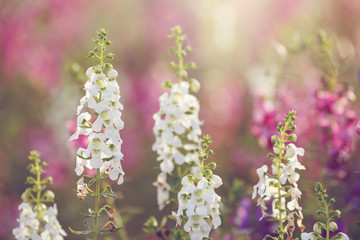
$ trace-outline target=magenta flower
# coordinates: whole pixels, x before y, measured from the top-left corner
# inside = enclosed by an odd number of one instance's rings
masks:
[[[349,157],[351,152],[351,145],[354,134],[354,129],[356,121],[356,113],[350,109],[351,105],[351,100],[354,95],[352,89],[345,89],[343,85],[337,85],[333,93],[325,90],[318,90],[315,95],[316,105],[316,110],[317,122],[321,129],[321,143],[322,149],[327,152],[328,158],[329,156],[332,162],[338,162],[337,159],[341,162]]]

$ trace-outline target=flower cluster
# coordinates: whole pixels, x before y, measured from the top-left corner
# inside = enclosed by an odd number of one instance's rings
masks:
[[[41,174],[44,172],[42,168],[46,166],[46,163],[39,161],[40,154],[34,150],[30,154],[29,159],[33,162],[29,166],[30,172],[36,176],[36,178],[28,177],[26,183],[33,184],[34,187],[26,189],[22,196],[24,202],[19,205],[20,216],[17,220],[20,226],[14,229],[13,230],[13,234],[16,239],[22,240],[26,240],[30,239],[35,240],[62,240],[64,236],[68,236],[62,228],[57,219],[57,215],[58,213],[56,204],[48,208],[44,203],[54,201],[54,193],[49,190],[45,191],[43,194],[41,193],[45,188],[45,184],[51,184],[51,178],[41,179]]]
[[[352,141],[354,134],[353,130],[356,123],[356,113],[350,109],[351,101],[356,97],[351,89],[345,89],[343,85],[338,84],[334,88],[333,92],[325,90],[318,90],[315,95],[317,115],[318,123],[321,128],[322,134],[321,142],[323,149],[327,149],[327,154],[331,160],[330,164],[336,163],[338,159],[345,160],[350,156]]]
[[[153,115],[155,122],[153,130],[155,137],[155,142],[152,147],[153,151],[156,151],[158,155],[157,160],[161,162],[160,165],[161,172],[158,177],[158,181],[154,183],[158,190],[158,199],[159,209],[162,210],[167,203],[169,198],[169,193],[170,187],[166,182],[167,175],[173,172],[176,166],[188,165],[192,161],[198,162],[198,154],[195,150],[199,147],[200,143],[201,128],[200,127],[202,123],[199,119],[199,100],[189,92],[197,92],[200,87],[200,83],[195,79],[188,79],[186,69],[191,69],[196,67],[195,63],[191,62],[184,64],[183,59],[191,49],[187,47],[183,50],[182,45],[186,35],[181,35],[181,30],[179,26],[172,29],[173,34],[169,37],[175,41],[175,46],[169,50],[173,52],[179,61],[179,65],[171,61],[170,68],[174,70],[180,82],[172,84],[168,81],[163,82],[163,88],[169,91],[162,94],[159,98],[160,108],[158,112]],[[178,177],[183,177],[184,175]]]
[[[121,118],[121,112],[124,106],[119,102],[120,96],[120,91],[116,79],[118,75],[117,71],[113,68],[111,64],[103,64],[103,58],[112,58],[113,54],[103,55],[104,47],[112,42],[106,39],[105,30],[98,33],[100,40],[94,40],[102,48],[95,48],[95,52],[90,52],[90,56],[94,56],[99,58],[101,62],[99,65],[88,68],[86,72],[87,81],[84,87],[86,92],[84,97],[81,98],[77,111],[77,127],[76,131],[69,139],[74,140],[78,138],[80,134],[88,136],[88,144],[86,149],[81,147],[77,150],[76,167],[75,171],[77,175],[82,175],[85,166],[90,169],[100,169],[101,174],[109,170],[109,176],[111,180],[117,180],[118,184],[122,183],[124,179],[124,172],[120,162],[123,158],[121,147],[122,141],[120,137],[119,130],[123,128],[124,124]],[[90,112],[81,112],[86,105]],[[100,51],[100,56],[98,56],[96,50]]]
[[[212,162],[204,166],[204,162],[209,156],[213,154],[212,150],[207,152],[207,149],[211,141],[208,135],[202,141],[203,151],[199,151],[201,164],[194,175],[190,174],[184,177],[181,182],[182,188],[178,194],[178,200],[179,204],[177,212],[173,212],[173,216],[177,219],[177,226],[180,226],[182,222],[182,218],[186,216],[187,220],[183,227],[185,231],[190,234],[190,239],[193,240],[208,238],[212,228],[216,229],[221,223],[219,208],[221,197],[215,193],[214,189],[222,185],[222,179],[218,176],[212,173],[211,169],[215,169],[216,165]]]
[[[339,82],[340,77],[339,74],[341,71],[339,68],[341,60],[336,58],[338,49],[334,48],[333,40],[324,31],[320,31],[317,38],[316,46],[313,50],[315,63],[322,72],[322,89],[319,89],[315,94],[315,99],[318,123],[322,132],[321,144],[324,151],[322,154],[326,155],[331,160],[327,162],[327,167],[338,168],[340,163],[348,159],[351,153],[351,147],[354,134],[354,129],[357,119],[355,111],[351,110],[351,102],[356,98],[352,88],[345,85]]]
[[[302,231],[303,229],[302,221],[303,217],[302,210],[298,202],[302,194],[298,187],[297,183],[300,177],[296,170],[305,170],[305,167],[299,162],[297,156],[304,156],[304,149],[296,147],[293,143],[297,138],[295,133],[288,133],[296,128],[293,122],[295,119],[295,111],[291,111],[284,117],[284,124],[280,122],[278,125],[277,130],[281,137],[274,135],[271,139],[274,144],[273,149],[273,153],[268,154],[272,158],[271,173],[268,172],[268,166],[264,165],[256,171],[260,181],[254,186],[253,191],[252,198],[255,198],[258,193],[259,197],[256,204],[261,207],[264,215],[260,218],[269,217],[279,222],[279,228],[277,233],[283,236],[286,232],[291,237],[294,230],[293,222],[296,215],[298,225]],[[272,209],[272,213],[267,213],[268,206],[266,204],[267,201],[271,201]],[[287,225],[283,229],[283,222],[287,221]],[[289,197],[291,201],[287,201]]]
[[[329,207],[335,203],[335,198],[328,199],[329,197],[326,192],[321,183],[317,182],[315,186],[315,191],[320,204],[320,209],[315,212],[324,222],[316,222],[313,226],[313,232],[307,233],[301,233],[301,240],[329,240],[330,232],[334,232],[338,231],[338,226],[334,221],[340,218],[341,212],[338,210],[330,210]],[[349,237],[345,234],[340,232],[330,239],[345,240],[349,240]],[[322,237],[322,233],[324,229],[326,237]]]
[[[189,90],[190,84],[187,82],[183,82],[179,84],[173,84],[169,94],[165,92],[159,99],[160,105],[160,109],[158,113],[154,114],[155,123],[154,128],[154,133],[156,137],[156,141],[153,146],[153,150],[159,154],[157,160],[161,162],[160,167],[162,171],[167,173],[172,172],[174,168],[174,163],[181,166],[184,162],[188,163],[197,159],[197,154],[195,150],[200,145],[199,137],[201,133],[200,122],[198,117],[199,113],[199,103],[195,96],[189,94]]]

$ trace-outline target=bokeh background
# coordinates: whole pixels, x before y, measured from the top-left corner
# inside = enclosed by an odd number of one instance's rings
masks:
[[[121,89],[121,101],[124,105],[123,118],[126,126],[122,131],[125,177],[125,184],[113,187],[125,196],[116,203],[117,210],[122,213],[129,239],[150,239],[141,229],[144,222],[151,215],[159,217],[174,210],[168,207],[161,213],[157,212],[156,189],[153,184],[159,171],[159,165],[151,148],[154,141],[152,130],[154,122],[152,116],[159,109],[158,98],[162,93],[161,84],[165,79],[175,81],[174,74],[166,66],[175,59],[167,50],[173,45],[169,37],[171,26],[180,25],[188,36],[186,43],[194,49],[187,59],[195,61],[199,68],[190,72],[190,76],[198,79],[202,85],[198,94],[203,132],[212,136],[215,155],[213,159],[218,165],[216,172],[224,179],[224,185],[218,190],[224,201],[224,223],[214,238],[223,239],[261,239],[266,232],[271,233],[273,226],[265,221],[258,222],[260,213],[255,201],[250,198],[253,185],[257,183],[256,169],[271,162],[265,156],[272,149],[268,139],[276,131],[276,124],[289,109],[297,110],[298,141],[297,146],[305,148],[305,156],[300,160],[308,169],[301,173],[299,188],[304,192],[300,202],[304,210],[304,222],[310,232],[315,219],[313,215],[317,206],[313,190],[316,181],[322,181],[330,194],[338,200],[335,207],[343,212],[338,224],[341,230],[348,233],[352,239],[360,239],[359,217],[360,177],[360,141],[355,129],[359,118],[359,88],[360,2],[356,0],[331,1],[327,0],[289,0],[263,1],[229,0],[224,1],[206,0],[150,0],[123,1],[109,0],[96,1],[76,0],[40,0],[36,1],[2,0],[0,6],[0,239],[13,239],[11,231],[16,225],[21,194],[25,188],[29,151],[35,149],[41,152],[42,160],[48,162],[47,173],[55,179],[51,189],[55,192],[60,221],[64,227],[83,228],[83,219],[79,213],[92,206],[92,201],[81,201],[76,198],[75,146],[67,141],[74,129],[76,108],[83,93],[84,71],[97,63],[85,56],[93,47],[92,40],[101,27],[106,28],[113,43],[108,49],[116,55],[113,64],[121,76],[117,79]],[[333,42],[330,69],[322,53],[318,38],[319,31],[325,31]],[[338,70],[337,84],[327,84],[331,78],[331,66]],[[69,235],[66,239],[80,239],[67,231]]]

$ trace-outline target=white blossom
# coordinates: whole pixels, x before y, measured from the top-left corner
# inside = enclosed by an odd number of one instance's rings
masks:
[[[170,185],[166,182],[167,180],[167,173],[163,172],[162,172],[158,175],[157,180],[157,181],[152,184],[157,187],[157,200],[160,212],[164,208],[166,204],[166,203],[169,198],[170,190],[171,189]]]
[[[15,238],[21,240],[30,239],[30,237],[36,238],[40,239],[40,236],[38,234],[40,223],[37,218],[37,214],[32,210],[31,206],[27,203],[21,203],[18,208],[20,212],[20,215],[17,221],[19,223],[19,227],[13,229],[13,234]]]
[[[92,169],[98,169],[102,172],[109,170],[109,176],[111,180],[117,180],[118,184],[122,183],[125,174],[120,163],[123,158],[121,150],[122,141],[120,137],[119,131],[123,128],[124,124],[121,118],[121,112],[124,108],[120,102],[120,93],[119,86],[116,81],[117,73],[115,69],[110,69],[107,73],[103,73],[96,70],[95,67],[90,67],[86,72],[87,81],[84,86],[85,92],[85,96],[81,98],[77,113],[77,131],[71,136],[70,140],[76,140],[80,134],[88,136],[88,145],[86,149],[80,147],[77,152],[76,165],[75,171],[77,175],[81,175],[85,167]],[[88,112],[80,113],[86,105],[89,110],[95,113],[92,115]]]
[[[66,232],[63,230],[60,224],[57,219],[57,215],[58,213],[56,204],[52,205],[54,206],[48,208],[43,218],[43,219],[46,223],[45,225],[45,229],[41,234],[42,239],[46,239],[53,240],[51,239],[58,240],[62,240],[63,236],[67,236]]]
[[[192,175],[187,175],[182,180],[182,188],[178,194],[178,200],[179,204],[177,212],[172,213],[177,220],[177,225],[181,225],[181,215],[187,215],[188,219],[184,226],[184,230],[190,234],[191,240],[197,240],[205,237],[209,237],[209,234],[212,228],[215,229],[222,224],[221,223],[219,208],[221,197],[215,193],[214,189],[222,185],[222,181],[220,177],[216,175],[214,175],[208,179],[202,177],[196,181]]]
[[[31,206],[27,203],[21,203],[19,206],[20,216],[17,220],[20,226],[12,230],[15,239],[22,240],[64,240],[63,236],[68,236],[61,226],[57,219],[57,211],[56,204],[52,207],[48,208],[44,205],[42,205],[38,217],[36,212],[34,212]]]
[[[265,165],[258,169],[257,170],[257,174],[259,178],[259,182],[253,187],[252,199],[259,195],[259,199],[257,201],[257,205],[262,207],[263,215],[261,219],[266,216],[271,216],[274,218],[280,219],[280,214],[283,221],[287,220],[287,215],[286,211],[280,212],[280,208],[284,210],[287,208],[291,212],[296,211],[301,218],[303,218],[302,209],[298,202],[302,194],[298,187],[297,182],[301,176],[296,171],[297,169],[301,170],[305,170],[305,168],[298,160],[297,156],[304,156],[304,148],[297,148],[292,142],[285,147],[286,151],[280,152],[280,147],[276,143],[273,149],[274,153],[278,155],[282,153],[286,163],[281,162],[277,156],[274,156],[271,168],[271,173],[267,173],[268,167]],[[266,209],[267,211],[266,201],[272,200],[272,212],[267,214]],[[282,197],[280,203],[278,203],[279,191],[281,196],[290,195],[290,202],[288,198]],[[278,188],[278,180],[283,188],[286,184],[287,192]],[[276,179],[278,175],[280,179]]]
[[[161,161],[160,167],[162,171],[168,173],[172,172],[174,168],[174,163],[181,166],[184,162],[197,161],[197,155],[194,151],[200,144],[199,136],[201,135],[200,121],[198,116],[199,114],[199,102],[193,95],[189,94],[189,83],[184,81],[185,82],[173,84],[169,93],[167,92],[160,96],[159,100],[160,104],[160,111],[154,115],[155,124],[153,130],[156,139],[152,149],[158,153],[157,161]]]
[[[166,92],[159,97],[160,108],[158,112],[153,116],[155,121],[153,130],[155,137],[155,142],[152,147],[153,151],[156,151],[158,155],[157,160],[160,161],[161,176],[162,178],[173,171],[176,165],[181,165],[194,161],[199,163],[198,154],[195,150],[200,146],[201,122],[199,119],[199,103],[195,96],[189,94],[190,84],[184,80],[183,82],[173,84],[168,92]],[[159,210],[163,209],[164,205],[168,197],[168,186],[165,178],[165,182],[163,181],[159,182],[159,178],[155,185],[158,189],[158,198]],[[195,81],[192,86],[198,89],[201,84]]]
[[[301,240],[315,240],[313,233],[313,232],[308,233],[304,232],[301,235]],[[342,235],[340,239],[338,240],[349,240],[349,237],[345,234],[341,232]]]

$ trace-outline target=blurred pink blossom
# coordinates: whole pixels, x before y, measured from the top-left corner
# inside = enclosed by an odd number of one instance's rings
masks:
[[[356,129],[357,134],[359,134],[360,136],[360,120],[357,124]]]
[[[243,119],[243,109],[242,105],[243,99],[243,88],[234,81],[222,81],[215,86],[208,88],[203,84],[204,87],[199,89],[201,94],[200,99],[200,120],[204,121],[203,130],[203,134],[210,134],[214,140],[213,145],[215,147],[224,145],[227,146],[234,146],[236,135],[235,133],[241,126]]]
[[[40,83],[46,87],[52,87],[57,85],[60,80],[60,74],[62,70],[62,62],[64,55],[64,49],[68,46],[75,45],[75,39],[78,39],[82,25],[86,22],[85,9],[83,1],[59,0],[42,0],[30,4],[30,2],[23,5],[15,10],[6,12],[0,24],[0,57],[2,64],[2,70],[7,76],[12,77],[20,75],[25,77],[35,83]]]
[[[55,136],[54,136],[52,131],[47,129],[31,129],[28,133],[29,145],[29,149],[39,151],[41,155],[40,156],[41,160],[49,164],[45,167],[46,174],[44,175],[53,177],[53,182],[55,187],[60,187],[66,184],[66,180],[68,175],[68,163],[60,148],[60,144]]]
[[[2,236],[2,234],[5,234],[9,232],[13,228],[17,225],[16,219],[19,215],[18,206],[20,202],[18,198],[18,196],[6,196],[5,194],[1,193],[0,200],[0,206],[2,206],[0,217],[0,239]]]
[[[319,90],[315,93],[317,116],[317,121],[321,129],[321,146],[327,153],[330,159],[329,164],[336,162],[341,162],[349,157],[352,150],[351,148],[352,140],[354,133],[354,128],[356,121],[356,113],[350,109],[351,105],[350,99],[354,96],[352,89],[345,89],[343,85],[337,85],[333,93],[325,90]]]
[[[279,111],[275,107],[274,103],[272,101],[259,97],[255,97],[254,104],[254,108],[252,118],[251,132],[258,140],[260,145],[265,148],[272,149],[271,136],[277,133],[276,128],[278,123],[281,119],[279,115]]]

